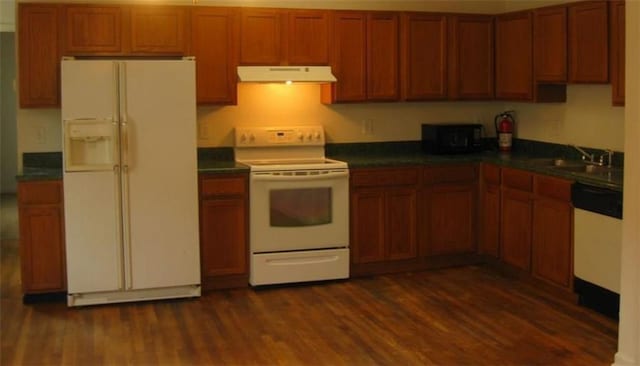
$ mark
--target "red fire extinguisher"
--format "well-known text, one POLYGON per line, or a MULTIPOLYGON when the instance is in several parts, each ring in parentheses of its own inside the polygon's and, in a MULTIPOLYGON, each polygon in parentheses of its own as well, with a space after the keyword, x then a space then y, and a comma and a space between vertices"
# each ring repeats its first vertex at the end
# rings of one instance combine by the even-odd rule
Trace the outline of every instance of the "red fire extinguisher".
POLYGON ((498 147, 501 152, 510 152, 512 145, 512 139, 513 133, 515 126, 515 121, 512 115, 513 111, 506 111, 501 113, 495 117, 495 122, 496 134, 498 141, 498 147))

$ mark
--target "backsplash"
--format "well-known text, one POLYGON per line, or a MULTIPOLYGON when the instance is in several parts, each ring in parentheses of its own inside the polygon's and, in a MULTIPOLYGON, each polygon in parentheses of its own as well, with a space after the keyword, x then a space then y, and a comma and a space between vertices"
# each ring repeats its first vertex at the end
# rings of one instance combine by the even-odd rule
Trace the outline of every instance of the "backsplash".
POLYGON ((22 157, 23 165, 26 168, 62 168, 62 152, 25 152, 22 157))

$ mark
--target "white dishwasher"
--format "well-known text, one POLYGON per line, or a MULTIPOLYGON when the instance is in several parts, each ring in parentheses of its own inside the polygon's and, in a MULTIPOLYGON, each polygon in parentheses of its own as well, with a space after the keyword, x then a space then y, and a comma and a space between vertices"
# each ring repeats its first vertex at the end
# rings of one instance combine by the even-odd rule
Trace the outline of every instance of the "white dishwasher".
POLYGON ((588 307, 613 318, 618 319, 619 304, 622 231, 622 192, 606 188, 598 187, 575 182, 572 188, 572 200, 575 208, 574 213, 574 289, 579 297, 579 304, 588 307))

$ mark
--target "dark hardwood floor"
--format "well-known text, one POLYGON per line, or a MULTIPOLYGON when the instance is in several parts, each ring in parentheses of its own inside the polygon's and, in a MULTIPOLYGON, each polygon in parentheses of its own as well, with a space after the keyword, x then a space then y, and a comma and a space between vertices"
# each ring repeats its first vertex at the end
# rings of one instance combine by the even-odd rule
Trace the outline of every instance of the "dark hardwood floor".
POLYGON ((23 305, 21 300, 17 241, 3 240, 2 245, 1 333, 1 365, 62 364, 66 365, 125 364, 156 365, 190 364, 217 365, 315 365, 606 365, 612 363, 617 343, 617 323, 571 303, 555 300, 528 284, 501 276, 489 268, 472 266, 409 274, 392 275, 304 286, 219 291, 206 294, 199 299, 70 308, 64 302, 23 305))

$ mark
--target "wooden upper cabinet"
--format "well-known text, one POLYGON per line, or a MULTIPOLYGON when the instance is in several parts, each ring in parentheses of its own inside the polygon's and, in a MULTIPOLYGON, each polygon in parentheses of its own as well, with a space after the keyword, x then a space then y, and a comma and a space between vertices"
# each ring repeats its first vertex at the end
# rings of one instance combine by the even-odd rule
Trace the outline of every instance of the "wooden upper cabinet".
POLYGON ((422 100, 445 99, 447 95, 447 17, 439 14, 415 13, 404 13, 401 19, 401 43, 402 67, 401 71, 402 89, 402 100, 422 100))
POLYGON ((567 82, 567 8, 563 6, 560 7, 555 7, 536 9, 534 12, 534 60, 535 78, 536 82, 567 82))
POLYGON ((532 12, 521 12, 504 14, 496 17, 496 95, 497 99, 514 100, 529 100, 533 99, 532 62, 532 12))
POLYGON ((63 55, 67 56, 91 54, 119 55, 124 52, 122 40, 122 30, 124 14, 124 8, 120 6, 74 5, 66 5, 64 8, 64 17, 63 26, 64 28, 63 55))
POLYGON ((614 0, 609 2, 610 10, 610 66, 612 90, 612 100, 614 105, 624 106, 625 102, 625 4, 624 0, 614 0))
POLYGON ((290 10, 288 17, 287 37, 288 39, 288 52, 287 63, 291 65, 329 65, 329 47, 330 31, 329 12, 321 10, 290 10))
POLYGON ((258 9, 246 8, 241 10, 240 43, 240 57, 239 62, 243 65, 279 65, 283 59, 282 40, 283 12, 273 9, 258 9))
POLYGON ((332 70, 337 79, 336 83, 322 85, 322 99, 324 103, 343 102, 358 102, 365 101, 367 96, 366 65, 366 35, 367 29, 366 12, 338 11, 333 13, 332 26, 332 40, 333 50, 331 58, 332 70))
POLYGON ((399 99, 399 17, 397 13, 387 12, 375 12, 368 14, 367 19, 367 99, 375 101, 394 101, 399 99))
POLYGON ((182 55, 186 54, 188 38, 189 38, 188 25, 188 19, 185 7, 173 6, 133 6, 131 10, 130 35, 130 46, 132 54, 155 54, 182 55))
POLYGON ((55 107, 60 105, 59 82, 60 78, 59 29, 59 9, 58 5, 36 4, 29 4, 21 3, 18 7, 18 37, 19 77, 19 102, 21 108, 44 107, 55 107))
POLYGON ((606 1, 577 3, 569 6, 569 82, 576 83, 605 83, 609 82, 608 67, 609 48, 608 41, 608 9, 606 1))
POLYGON ((448 77, 449 87, 448 94, 450 99, 473 100, 494 98, 494 17, 485 15, 457 15, 449 17, 449 57, 448 61, 449 69, 448 77))
POLYGON ((197 7, 191 11, 191 53, 196 59, 196 96, 198 104, 234 104, 236 100, 237 76, 236 77, 238 29, 237 10, 230 8, 197 7))

